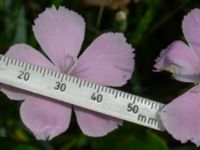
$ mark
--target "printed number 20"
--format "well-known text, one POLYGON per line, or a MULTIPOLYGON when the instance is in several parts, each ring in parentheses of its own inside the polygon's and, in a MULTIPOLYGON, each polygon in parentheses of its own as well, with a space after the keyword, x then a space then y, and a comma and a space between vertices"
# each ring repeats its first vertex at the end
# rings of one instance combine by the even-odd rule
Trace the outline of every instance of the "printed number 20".
POLYGON ((28 72, 20 71, 20 73, 17 78, 20 79, 27 81, 28 81, 30 77, 30 73, 28 72))

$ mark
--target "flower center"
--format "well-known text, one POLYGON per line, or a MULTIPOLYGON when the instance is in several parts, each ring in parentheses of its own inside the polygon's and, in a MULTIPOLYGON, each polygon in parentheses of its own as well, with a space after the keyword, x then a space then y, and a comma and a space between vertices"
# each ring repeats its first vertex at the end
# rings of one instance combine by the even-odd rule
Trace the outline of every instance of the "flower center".
POLYGON ((170 66, 166 67, 166 70, 172 73, 177 73, 178 72, 178 68, 174 65, 168 65, 170 66))
POLYGON ((63 65, 61 67, 61 72, 62 72, 68 75, 71 74, 71 73, 74 69, 77 63, 77 59, 70 55, 66 55, 68 56, 65 56, 64 62, 62 63, 63 65))

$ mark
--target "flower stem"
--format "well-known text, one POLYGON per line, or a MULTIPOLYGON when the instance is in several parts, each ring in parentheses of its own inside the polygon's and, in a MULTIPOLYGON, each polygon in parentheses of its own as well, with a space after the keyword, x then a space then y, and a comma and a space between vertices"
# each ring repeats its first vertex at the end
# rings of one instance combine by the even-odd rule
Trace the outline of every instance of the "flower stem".
POLYGON ((106 2, 106 0, 104 0, 101 4, 99 11, 97 20, 96 25, 98 27, 99 27, 101 22, 104 9, 106 2))

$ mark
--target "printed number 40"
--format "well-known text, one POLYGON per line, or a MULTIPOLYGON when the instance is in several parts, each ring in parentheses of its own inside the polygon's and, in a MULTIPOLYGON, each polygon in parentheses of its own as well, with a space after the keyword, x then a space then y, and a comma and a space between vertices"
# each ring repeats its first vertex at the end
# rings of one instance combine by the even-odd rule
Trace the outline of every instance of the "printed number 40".
POLYGON ((103 99, 103 96, 104 95, 100 94, 93 93, 91 97, 91 99, 97 102, 97 103, 101 103, 103 99))

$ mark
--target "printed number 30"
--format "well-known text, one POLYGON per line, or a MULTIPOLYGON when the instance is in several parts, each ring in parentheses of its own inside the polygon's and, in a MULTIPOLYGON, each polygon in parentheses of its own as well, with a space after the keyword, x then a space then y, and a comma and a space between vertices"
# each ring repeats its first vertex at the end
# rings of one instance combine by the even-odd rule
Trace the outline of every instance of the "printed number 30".
POLYGON ((66 84, 65 83, 57 82, 56 83, 56 87, 55 85, 54 89, 59 90, 63 92, 66 90, 66 84))

